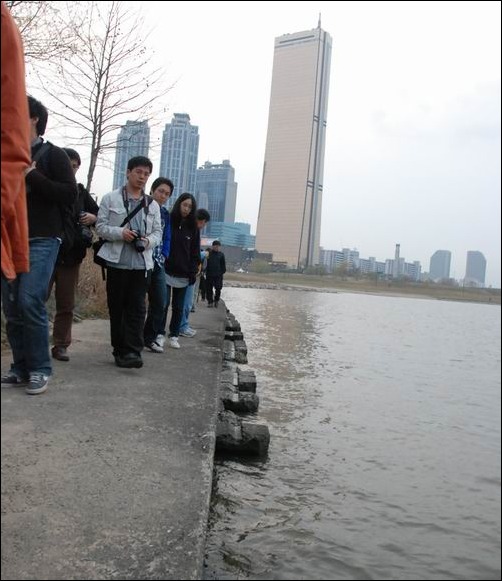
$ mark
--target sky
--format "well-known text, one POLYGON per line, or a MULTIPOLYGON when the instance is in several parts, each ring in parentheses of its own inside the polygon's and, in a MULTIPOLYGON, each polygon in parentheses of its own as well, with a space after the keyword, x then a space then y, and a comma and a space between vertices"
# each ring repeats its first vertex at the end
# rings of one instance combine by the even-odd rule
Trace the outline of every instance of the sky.
MULTIPOLYGON (((199 166, 207 160, 217 164, 228 158, 234 167, 238 184, 236 220, 250 223, 256 231, 267 126, 275 36, 315 28, 321 12, 321 24, 333 40, 326 141, 321 243, 325 249, 357 248, 361 257, 392 258, 397 242, 406 261, 421 260, 423 270, 428 272, 430 256, 439 248, 452 251, 452 277, 463 278, 467 250, 481 250, 487 259, 487 285, 500 286, 501 208, 501 4, 497 2, 310 2, 126 2, 143 13, 152 63, 164 68, 167 83, 174 86, 159 103, 166 121, 152 131, 154 178, 159 166, 161 132, 176 111, 189 114, 200 135, 199 166)), ((112 188, 112 170, 98 168, 92 190, 100 196, 112 188)), ((87 170, 83 153, 82 182, 87 170)))

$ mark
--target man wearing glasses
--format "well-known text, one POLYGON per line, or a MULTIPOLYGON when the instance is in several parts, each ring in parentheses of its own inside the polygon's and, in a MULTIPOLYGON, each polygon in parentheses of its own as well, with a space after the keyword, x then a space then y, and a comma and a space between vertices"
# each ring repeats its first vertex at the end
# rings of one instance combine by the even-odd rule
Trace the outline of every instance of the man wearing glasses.
POLYGON ((98 254, 106 262, 107 278, 106 282, 107 298, 110 320, 111 340, 116 366, 128 368, 140 368, 143 364, 141 353, 144 347, 143 330, 146 312, 145 299, 153 266, 152 250, 162 241, 162 230, 159 204, 146 194, 144 189, 153 169, 152 163, 147 157, 139 156, 129 159, 126 176, 127 180, 124 186, 105 195, 101 203, 96 224, 96 230, 99 236, 106 240, 98 254))

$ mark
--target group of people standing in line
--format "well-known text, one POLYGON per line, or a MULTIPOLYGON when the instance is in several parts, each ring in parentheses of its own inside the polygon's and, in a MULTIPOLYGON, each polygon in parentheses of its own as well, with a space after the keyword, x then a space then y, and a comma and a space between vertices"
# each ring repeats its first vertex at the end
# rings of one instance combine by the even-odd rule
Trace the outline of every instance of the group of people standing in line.
POLYGON ((2 385, 23 385, 29 395, 45 392, 52 372, 51 356, 59 361, 69 361, 73 315, 80 266, 93 239, 92 227, 100 238, 95 255, 106 268, 106 287, 113 357, 117 366, 127 368, 143 367, 142 352, 145 346, 152 352, 161 353, 166 345, 179 350, 179 336, 192 337, 197 333, 189 325, 190 312, 194 311, 199 289, 209 308, 218 306, 226 266, 219 242, 214 240, 211 249, 201 250, 200 232, 211 219, 206 209, 198 209, 193 194, 183 193, 178 196, 169 212, 166 205, 174 190, 174 183, 166 177, 155 178, 149 196, 144 190, 154 166, 147 157, 140 156, 129 159, 124 186, 104 195, 99 206, 82 184, 77 184, 75 176, 81 164, 80 156, 74 149, 58 147, 43 139, 48 119, 48 111, 41 102, 26 94, 24 82, 24 64, 21 39, 8 11, 2 1, 2 179, 2 272, 1 287, 7 334, 13 357, 11 367, 1 378, 2 385), (53 332, 53 347, 49 350, 49 328, 46 302, 53 288, 55 293, 56 309, 53 332), (167 330, 168 304, 171 304, 171 319, 167 330))

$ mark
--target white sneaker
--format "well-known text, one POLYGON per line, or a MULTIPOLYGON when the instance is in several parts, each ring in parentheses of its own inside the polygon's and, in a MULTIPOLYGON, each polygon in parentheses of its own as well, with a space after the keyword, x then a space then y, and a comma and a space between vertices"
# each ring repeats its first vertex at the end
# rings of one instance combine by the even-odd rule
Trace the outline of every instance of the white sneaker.
POLYGON ((191 338, 195 336, 197 332, 193 329, 189 327, 186 330, 180 331, 180 335, 184 337, 188 337, 191 338))
POLYGON ((178 342, 178 337, 174 337, 174 336, 168 338, 168 343, 169 347, 176 349, 179 349, 180 347, 179 340, 178 342))
POLYGON ((160 334, 156 337, 155 341, 160 347, 164 347, 165 345, 165 335, 161 334, 160 334))
POLYGON ((154 341, 146 345, 147 348, 156 353, 161 353, 163 352, 163 348, 162 346, 158 344, 157 340, 154 341))

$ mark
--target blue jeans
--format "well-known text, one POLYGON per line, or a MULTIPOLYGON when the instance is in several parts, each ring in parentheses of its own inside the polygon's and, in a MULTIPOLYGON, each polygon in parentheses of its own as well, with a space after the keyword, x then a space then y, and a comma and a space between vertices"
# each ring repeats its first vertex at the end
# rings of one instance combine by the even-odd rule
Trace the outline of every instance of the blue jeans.
POLYGON ((8 282, 3 276, 1 281, 2 303, 7 323, 6 326, 8 339, 13 353, 13 362, 10 369, 23 379, 36 372, 51 376, 52 368, 49 347, 49 327, 46 306, 49 284, 55 266, 60 244, 59 238, 31 238, 29 244, 30 272, 19 274, 15 280, 8 282))
MULTIPOLYGON (((168 305, 171 301, 171 319, 169 327, 169 337, 179 337, 180 325, 183 311, 184 299, 187 287, 179 288, 167 286, 168 305), (171 299, 171 294, 172 296, 172 302, 171 299)), ((166 308, 165 313, 164 325, 167 325, 167 310, 166 308)))
POLYGON ((186 289, 180 325, 179 331, 182 332, 188 330, 189 326, 188 320, 193 303, 195 285, 189 285, 186 289))
POLYGON ((150 285, 148 291, 148 312, 144 330, 144 341, 146 346, 154 341, 159 334, 165 335, 166 331, 165 328, 166 324, 165 315, 168 303, 168 297, 164 267, 154 263, 154 268, 152 272, 150 285))

